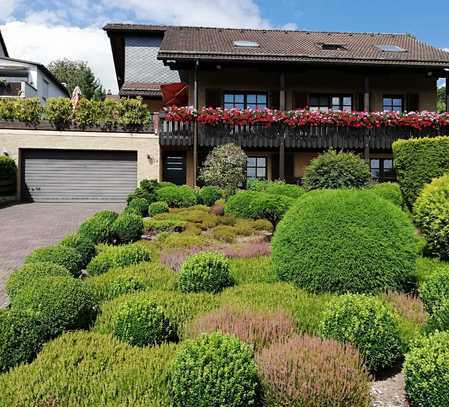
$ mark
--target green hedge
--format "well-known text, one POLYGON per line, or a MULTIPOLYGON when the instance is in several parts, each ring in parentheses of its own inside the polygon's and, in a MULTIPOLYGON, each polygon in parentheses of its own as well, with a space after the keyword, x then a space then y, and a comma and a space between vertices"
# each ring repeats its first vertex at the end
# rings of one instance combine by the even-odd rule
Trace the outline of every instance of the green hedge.
POLYGON ((196 204, 196 195, 194 191, 190 187, 183 185, 185 186, 169 186, 163 187, 157 190, 157 200, 162 201, 167 203, 169 207, 174 208, 185 208, 193 206, 196 204))
POLYGON ((0 155, 0 180, 8 180, 12 178, 15 178, 16 176, 17 169, 15 161, 11 158, 7 156, 3 155, 0 155))
POLYGON ((449 137, 436 137, 432 138, 425 138, 406 140, 399 140, 393 143, 393 152, 397 179, 400 185, 405 199, 409 207, 412 206, 425 184, 429 183, 435 178, 442 176, 445 172, 449 171, 449 137))
POLYGON ((101 243, 109 243, 113 241, 113 236, 111 231, 113 223, 119 215, 115 212, 107 210, 97 212, 97 213, 83 222, 80 227, 79 231, 80 235, 86 236, 88 238, 96 244, 101 243))
POLYGON ((135 214, 129 214, 125 213, 118 216, 111 226, 111 231, 112 235, 118 243, 125 243, 123 244, 134 242, 140 240, 144 231, 144 224, 142 216, 135 214))
POLYGON ((149 205, 148 212, 150 216, 154 216, 163 213, 168 213, 169 211, 169 207, 167 203, 165 202, 159 201, 155 201, 157 202, 154 202, 149 205))
POLYGON ((287 184, 281 181, 277 181, 255 180, 250 180, 247 185, 249 190, 253 191, 271 193, 269 194, 283 195, 295 199, 300 197, 305 192, 303 188, 299 186, 291 184, 287 184))
POLYGON ((96 254, 96 248, 94 242, 86 236, 77 233, 65 237, 61 242, 61 244, 66 246, 71 247, 78 251, 82 258, 82 268, 85 268, 90 261, 96 254))
POLYGON ((62 244, 55 245, 36 249, 25 259, 25 263, 34 263, 49 262, 57 264, 65 268, 75 276, 78 276, 83 267, 83 258, 79 252, 72 247, 62 244))
POLYGON ((376 183, 371 186, 370 190, 380 197, 385 199, 402 209, 405 209, 406 206, 399 184, 395 183, 386 182, 384 183, 376 183))
POLYGON ((325 190, 310 192, 299 199, 295 206, 290 209, 279 224, 273 238, 273 266, 280 280, 294 282, 297 286, 313 292, 358 293, 373 293, 389 289, 401 289, 416 269, 417 250, 416 245, 415 230, 407 215, 400 209, 369 191, 363 190, 325 190))

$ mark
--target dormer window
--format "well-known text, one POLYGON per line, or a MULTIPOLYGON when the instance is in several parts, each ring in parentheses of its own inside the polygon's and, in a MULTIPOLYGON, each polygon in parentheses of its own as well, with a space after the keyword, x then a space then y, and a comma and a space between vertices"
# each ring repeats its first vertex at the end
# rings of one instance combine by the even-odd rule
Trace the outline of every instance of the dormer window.
POLYGON ((399 46, 390 44, 384 44, 380 45, 376 45, 374 46, 384 52, 407 52, 407 50, 399 46))
POLYGON ((248 40, 238 40, 233 42, 234 47, 239 48, 258 48, 259 46, 259 44, 257 42, 248 40))
POLYGON ((320 45, 322 50, 337 51, 345 51, 347 50, 345 46, 343 44, 331 43, 322 43, 318 45, 320 45))

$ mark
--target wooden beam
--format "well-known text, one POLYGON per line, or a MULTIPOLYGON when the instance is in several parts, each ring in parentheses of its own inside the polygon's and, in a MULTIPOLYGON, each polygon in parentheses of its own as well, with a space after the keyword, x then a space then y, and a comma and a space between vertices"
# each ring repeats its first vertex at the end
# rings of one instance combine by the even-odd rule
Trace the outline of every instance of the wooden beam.
POLYGON ((282 181, 286 180, 285 179, 285 129, 282 129, 279 133, 280 140, 279 153, 279 179, 282 181))
POLYGON ((369 78, 367 77, 365 77, 364 84, 364 111, 369 112, 371 107, 370 106, 370 85, 369 78))
MULTIPOLYGON (((198 156, 198 122, 196 121, 194 122, 193 143, 193 186, 197 186, 197 178, 198 156)), ((194 90, 193 88, 194 94, 193 96, 194 100, 193 106, 197 110, 199 109, 198 90, 198 73, 199 63, 198 59, 195 63, 194 76, 194 90)))
POLYGON ((286 83, 285 72, 281 72, 280 77, 280 105, 279 107, 281 111, 286 111, 286 83))
POLYGON ((371 130, 369 129, 365 129, 364 142, 364 158, 368 165, 370 165, 370 142, 371 130))

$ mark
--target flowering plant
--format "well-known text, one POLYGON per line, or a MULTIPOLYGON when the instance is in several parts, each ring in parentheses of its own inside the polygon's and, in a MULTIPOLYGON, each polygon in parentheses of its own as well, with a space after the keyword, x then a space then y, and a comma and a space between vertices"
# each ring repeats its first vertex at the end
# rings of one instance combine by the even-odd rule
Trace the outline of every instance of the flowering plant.
POLYGON ((240 125, 247 125, 260 124, 268 127, 274 124, 282 124, 292 127, 321 126, 328 126, 362 128, 401 127, 413 128, 419 130, 427 128, 449 127, 449 113, 438 113, 425 111, 401 113, 395 112, 356 112, 330 111, 326 112, 303 110, 283 111, 267 109, 260 110, 250 109, 242 109, 202 108, 199 112, 192 107, 172 107, 166 109, 166 119, 170 121, 189 122, 197 122, 203 124, 215 125, 219 124, 240 125))

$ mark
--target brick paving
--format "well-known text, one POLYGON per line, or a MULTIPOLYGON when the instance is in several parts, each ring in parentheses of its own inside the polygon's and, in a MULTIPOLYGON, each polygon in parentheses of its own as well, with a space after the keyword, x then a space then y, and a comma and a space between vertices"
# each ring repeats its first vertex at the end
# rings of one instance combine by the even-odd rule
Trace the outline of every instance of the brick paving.
POLYGON ((117 203, 29 203, 0 208, 0 308, 5 307, 8 301, 4 288, 8 277, 13 270, 22 265, 25 258, 34 249, 55 243, 71 232, 75 232, 82 221, 96 212, 105 209, 120 211, 124 205, 117 203))

